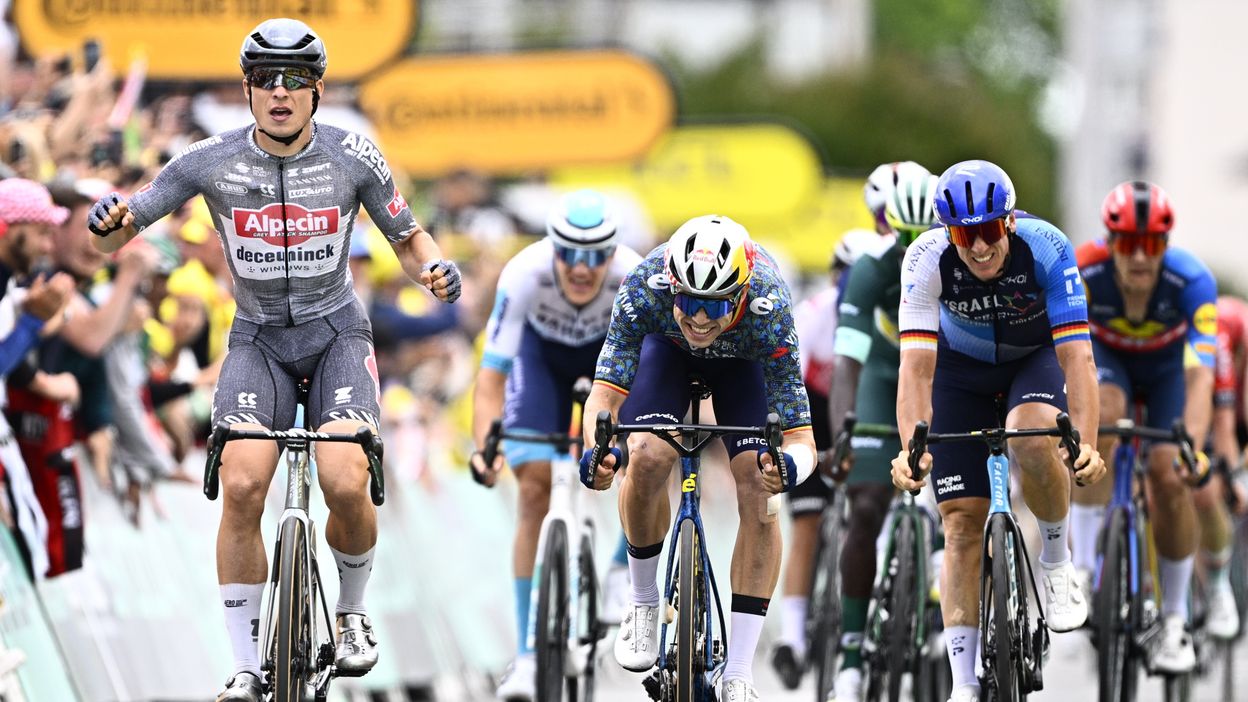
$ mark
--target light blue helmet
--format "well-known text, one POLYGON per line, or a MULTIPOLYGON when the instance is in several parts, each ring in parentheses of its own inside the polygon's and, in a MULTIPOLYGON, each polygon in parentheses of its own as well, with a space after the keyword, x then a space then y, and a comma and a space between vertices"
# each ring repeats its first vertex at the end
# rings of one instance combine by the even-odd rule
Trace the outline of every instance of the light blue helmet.
POLYGON ((606 250, 615 248, 618 225, 609 202, 601 193, 587 188, 564 195, 548 216, 546 226, 548 236, 557 247, 586 250, 606 250))
POLYGON ((1015 207, 1015 191, 1011 179, 999 166, 984 160, 970 160, 954 164, 941 175, 936 186, 935 208, 938 220, 944 225, 971 225, 998 219, 1011 213, 1015 207))

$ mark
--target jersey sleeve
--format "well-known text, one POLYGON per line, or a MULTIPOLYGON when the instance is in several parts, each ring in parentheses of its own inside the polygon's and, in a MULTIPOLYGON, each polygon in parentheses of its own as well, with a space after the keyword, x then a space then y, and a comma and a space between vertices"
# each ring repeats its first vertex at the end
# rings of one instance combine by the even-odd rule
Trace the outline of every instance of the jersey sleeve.
POLYGON ((761 362, 769 411, 774 412, 779 416, 783 430, 787 432, 810 427, 812 423, 808 396, 802 378, 798 337, 794 323, 791 296, 786 286, 781 284, 776 287, 777 297, 772 311, 762 319, 761 327, 765 333, 757 348, 762 354, 761 362))
POLYGON ((1031 246, 1036 265, 1036 275, 1043 288, 1047 314, 1054 346, 1074 341, 1090 341, 1087 306, 1087 298, 1075 250, 1068 238, 1052 224, 1039 220, 1033 220, 1038 223, 1027 241, 1031 246))
POLYGON ((1183 311, 1188 323, 1187 342, 1202 366, 1214 369, 1217 352, 1217 334, 1218 330, 1216 301, 1217 295, 1216 283, 1210 270, 1191 256, 1192 273, 1182 295, 1181 302, 1183 311))
POLYGON ((143 186, 128 199, 129 211, 134 214, 134 226, 141 231, 170 213, 201 192, 198 176, 212 171, 216 164, 228 156, 228 150, 215 148, 224 142, 223 137, 218 135, 189 145, 171 159, 153 181, 143 186))
POLYGON ((624 394, 628 394, 636 374, 643 340, 648 333, 660 331, 662 314, 672 315, 670 308, 665 310, 661 297, 649 286, 652 276, 657 280, 662 268, 662 254, 659 253, 656 264, 653 255, 636 267, 624 278, 614 301, 611 319, 596 365, 595 382, 605 384, 624 394))
POLYGON ((936 350, 940 315, 939 300, 942 289, 939 266, 940 258, 947 244, 943 230, 934 230, 921 236, 907 250, 901 273, 901 300, 899 310, 899 324, 900 350, 923 349, 936 350))
POLYGON ((521 264, 523 252, 504 267, 497 285, 494 307, 486 327, 486 338, 482 366, 495 369, 505 374, 509 373, 520 346, 525 321, 534 290, 535 277, 526 274, 525 267, 521 264))
POLYGON ((843 297, 838 307, 838 325, 836 330, 834 351, 836 355, 846 356, 864 365, 871 349, 875 309, 881 296, 888 287, 885 281, 881 279, 879 260, 873 257, 863 257, 850 269, 843 297))
POLYGON ((418 226, 413 214, 394 181, 392 173, 385 158, 375 144, 362 135, 347 132, 341 144, 347 152, 354 156, 347 161, 354 170, 358 198, 374 223, 392 244, 401 242, 418 226))

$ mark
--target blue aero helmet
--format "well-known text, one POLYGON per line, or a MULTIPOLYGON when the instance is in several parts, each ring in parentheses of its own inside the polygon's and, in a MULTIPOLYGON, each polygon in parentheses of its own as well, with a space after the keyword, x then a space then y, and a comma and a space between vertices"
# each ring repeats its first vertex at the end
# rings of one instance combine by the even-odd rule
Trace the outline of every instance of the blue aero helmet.
POLYGON ((1004 217, 1015 209, 1015 191, 1012 181, 1002 168, 986 160, 968 160, 950 166, 940 177, 936 185, 935 209, 938 221, 945 226, 961 226, 977 224, 1004 217))

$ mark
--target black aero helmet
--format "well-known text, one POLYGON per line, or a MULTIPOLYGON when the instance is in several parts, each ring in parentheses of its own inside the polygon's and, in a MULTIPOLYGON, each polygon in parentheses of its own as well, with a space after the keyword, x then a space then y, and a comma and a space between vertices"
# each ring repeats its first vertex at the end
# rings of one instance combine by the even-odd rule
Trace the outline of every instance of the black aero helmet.
POLYGON ((327 66, 327 56, 323 41, 309 26, 298 20, 287 18, 274 18, 262 22, 245 38, 240 51, 240 66, 245 75, 253 68, 263 66, 306 66, 314 70, 318 76, 323 76, 327 66))

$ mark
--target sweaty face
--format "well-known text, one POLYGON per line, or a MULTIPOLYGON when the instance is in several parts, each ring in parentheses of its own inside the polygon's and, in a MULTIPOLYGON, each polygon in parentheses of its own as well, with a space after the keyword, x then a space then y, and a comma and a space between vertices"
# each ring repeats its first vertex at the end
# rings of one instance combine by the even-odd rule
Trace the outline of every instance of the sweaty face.
MULTIPOLYGON (((1009 252, 1009 234, 1001 237, 991 244, 985 243, 984 239, 977 237, 970 242, 970 246, 962 246, 954 243, 959 257, 977 279, 984 281, 989 281, 999 276, 1003 271, 1009 252)), ((1011 233, 1016 232, 1016 224, 1013 213, 1006 218, 1006 232, 1011 233)))
POLYGON ((564 297, 570 303, 576 306, 588 304, 598 295, 602 287, 609 265, 610 259, 600 265, 591 267, 582 262, 570 265, 556 256, 554 265, 558 285, 564 297))
POLYGON ((244 82, 244 91, 251 91, 250 102, 251 110, 259 128, 274 136, 283 137, 295 134, 307 125, 312 115, 314 88, 323 95, 323 81, 316 79, 303 68, 267 67, 253 69, 244 82))

